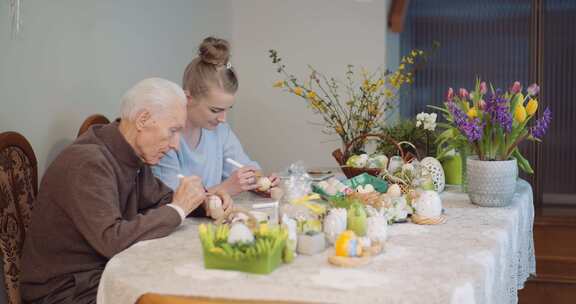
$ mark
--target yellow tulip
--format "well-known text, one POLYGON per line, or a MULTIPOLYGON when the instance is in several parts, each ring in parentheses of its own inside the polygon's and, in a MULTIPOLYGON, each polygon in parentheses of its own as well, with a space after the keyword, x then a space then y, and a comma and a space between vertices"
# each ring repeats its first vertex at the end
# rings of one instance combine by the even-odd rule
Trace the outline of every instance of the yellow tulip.
POLYGON ((469 109, 467 113, 467 116, 471 119, 478 117, 478 112, 476 108, 477 107, 473 107, 469 109))
POLYGON ((514 119, 519 123, 523 123, 526 118, 527 115, 525 107, 521 104, 518 104, 515 109, 514 112, 514 119))
POLYGON ((528 115, 532 115, 537 112, 538 106, 538 101, 535 99, 530 99, 526 107, 526 111, 528 115))
POLYGON ((285 81, 281 80, 276 81, 273 85, 273 87, 280 88, 281 88, 285 85, 285 81))
POLYGON ((293 90, 293 93, 297 95, 302 96, 303 94, 303 89, 299 87, 295 87, 293 90))

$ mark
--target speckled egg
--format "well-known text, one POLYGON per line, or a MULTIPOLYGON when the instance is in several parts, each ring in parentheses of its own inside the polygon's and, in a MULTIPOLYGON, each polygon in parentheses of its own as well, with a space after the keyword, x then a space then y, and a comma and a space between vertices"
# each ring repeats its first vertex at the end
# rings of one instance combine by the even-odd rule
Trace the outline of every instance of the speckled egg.
POLYGON ((429 172, 432 177, 432 182, 433 180, 435 190, 438 192, 442 192, 445 187, 445 176, 443 168, 440 162, 436 159, 432 157, 427 157, 422 160, 420 164, 424 168, 429 172))
POLYGON ((432 190, 428 190, 422 192, 419 196, 416 201, 413 205, 417 214, 425 218, 435 218, 441 215, 442 211, 442 202, 440 197, 438 193, 432 190))

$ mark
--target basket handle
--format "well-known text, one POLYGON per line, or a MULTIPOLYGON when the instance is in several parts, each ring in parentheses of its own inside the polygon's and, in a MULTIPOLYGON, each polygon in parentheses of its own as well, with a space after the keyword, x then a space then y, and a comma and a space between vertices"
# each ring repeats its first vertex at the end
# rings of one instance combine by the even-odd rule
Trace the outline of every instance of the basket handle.
MULTIPOLYGON (((397 145, 407 145, 414 149, 416 155, 415 155, 417 160, 421 160, 418 150, 415 145, 408 141, 402 141, 397 143, 399 144, 397 145)), ((403 155, 402 159, 406 162, 407 162, 411 159, 407 159, 409 155, 405 155, 406 157, 406 159, 403 155)))
POLYGON ((344 162, 348 159, 349 155, 349 150, 356 142, 360 141, 364 142, 366 139, 371 138, 378 138, 382 140, 390 142, 396 146, 400 153, 401 158, 403 159, 405 158, 405 154, 400 144, 393 139, 391 137, 384 133, 377 134, 375 133, 369 133, 357 137, 350 141, 344 148, 343 157, 344 155, 344 162))

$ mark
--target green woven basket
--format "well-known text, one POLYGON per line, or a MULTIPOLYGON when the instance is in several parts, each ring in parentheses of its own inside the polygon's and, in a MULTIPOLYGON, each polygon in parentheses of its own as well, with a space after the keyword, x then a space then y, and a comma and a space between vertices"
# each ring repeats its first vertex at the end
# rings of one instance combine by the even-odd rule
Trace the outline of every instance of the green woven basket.
POLYGON ((275 270, 282 262, 282 256, 286 241, 282 241, 279 246, 278 246, 267 255, 249 258, 237 259, 233 257, 223 256, 217 253, 209 252, 211 251, 205 249, 203 250, 204 256, 204 265, 206 269, 212 269, 231 270, 251 273, 260 274, 268 274, 275 270))
POLYGON ((227 242, 230 226, 227 224, 211 225, 213 224, 201 224, 199 227, 199 235, 203 250, 204 262, 205 268, 212 269, 232 270, 260 274, 269 274, 281 264, 288 235, 286 228, 278 227, 268 228, 267 224, 261 224, 257 230, 253 225, 254 239, 253 243, 236 244, 232 245, 227 242))

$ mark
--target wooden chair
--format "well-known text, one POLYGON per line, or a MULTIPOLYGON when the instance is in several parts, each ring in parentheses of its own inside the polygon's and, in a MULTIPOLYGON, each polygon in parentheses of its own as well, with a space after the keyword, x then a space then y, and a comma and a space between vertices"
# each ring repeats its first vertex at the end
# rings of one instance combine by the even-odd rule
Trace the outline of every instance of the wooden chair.
POLYGON ((36 157, 30 144, 23 136, 15 132, 0 133, 0 256, 2 268, 1 272, 4 278, 4 286, 0 286, 6 290, 8 304, 20 304, 21 300, 19 288, 20 266, 20 261, 25 235, 30 225, 33 203, 36 197, 38 188, 37 165, 36 157))
POLYGON ((172 296, 168 295, 164 295, 152 293, 146 293, 139 298, 136 304, 247 304, 251 303, 254 304, 269 304, 276 303, 274 304, 299 303, 304 303, 302 302, 273 301, 257 300, 240 300, 220 299, 216 298, 196 297, 172 296))
POLYGON ((104 116, 100 114, 93 114, 84 120, 78 132, 77 137, 78 137, 88 130, 89 127, 96 124, 107 124, 111 122, 104 116))

